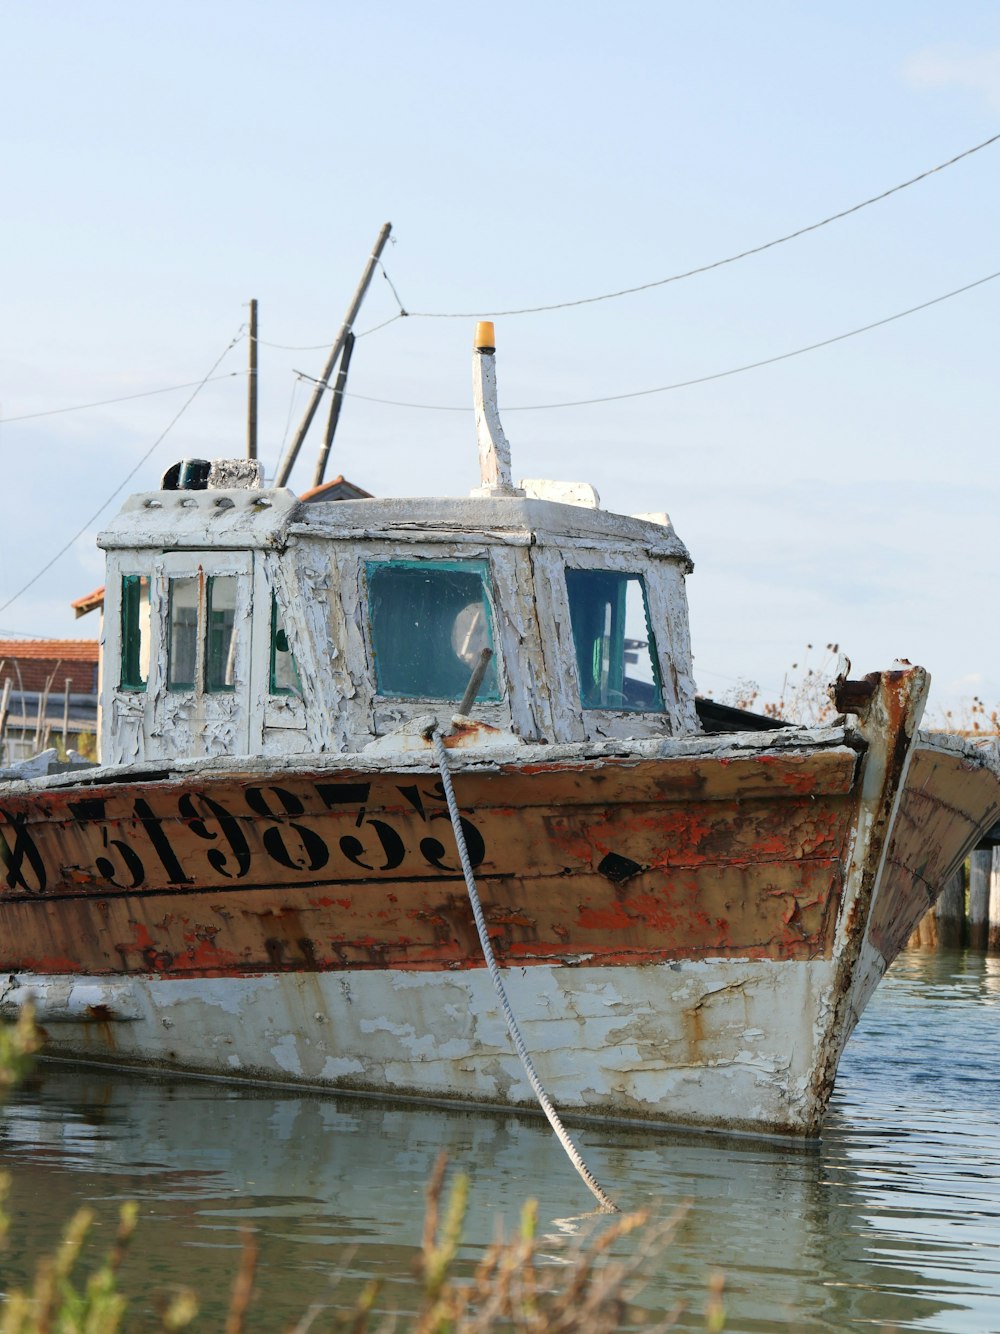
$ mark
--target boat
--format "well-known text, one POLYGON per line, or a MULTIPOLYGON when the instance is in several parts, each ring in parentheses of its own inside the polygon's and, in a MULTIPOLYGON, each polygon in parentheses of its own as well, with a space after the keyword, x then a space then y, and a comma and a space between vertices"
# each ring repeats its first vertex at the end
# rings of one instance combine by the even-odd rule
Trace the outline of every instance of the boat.
POLYGON ((9 771, 0 783, 0 1013, 33 1001, 52 1057, 461 1105, 529 1109, 535 1096, 510 1042, 478 936, 462 853, 525 1045, 552 1100, 571 1118, 812 1139, 819 1133, 844 1045, 879 980, 949 875, 1000 816, 1000 763, 993 749, 919 731, 930 678, 906 661, 855 680, 845 666, 832 688, 839 715, 829 727, 789 725, 698 700, 684 586, 693 563, 667 514, 609 514, 587 484, 511 479, 510 450, 497 412, 493 326, 478 325, 472 367, 482 485, 466 498, 299 500, 288 488, 265 487, 257 462, 187 460, 168 470, 160 489, 132 496, 99 538, 106 562, 99 767, 30 778, 9 771))

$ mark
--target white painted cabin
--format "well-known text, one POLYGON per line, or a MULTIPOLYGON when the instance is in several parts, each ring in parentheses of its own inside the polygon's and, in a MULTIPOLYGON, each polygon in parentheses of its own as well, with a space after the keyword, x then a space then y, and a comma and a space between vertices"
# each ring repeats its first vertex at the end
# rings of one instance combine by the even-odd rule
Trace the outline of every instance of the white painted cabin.
POLYGON ((495 652, 473 711, 477 720, 530 743, 680 735, 698 733, 684 578, 692 562, 669 522, 602 512, 590 487, 556 489, 584 504, 535 498, 554 484, 523 484, 527 492, 456 499, 367 499, 303 504, 289 490, 261 490, 254 466, 219 462, 201 489, 168 489, 132 496, 99 540, 107 552, 101 751, 103 764, 227 754, 284 755, 358 751, 423 714, 454 711, 483 645, 495 652))

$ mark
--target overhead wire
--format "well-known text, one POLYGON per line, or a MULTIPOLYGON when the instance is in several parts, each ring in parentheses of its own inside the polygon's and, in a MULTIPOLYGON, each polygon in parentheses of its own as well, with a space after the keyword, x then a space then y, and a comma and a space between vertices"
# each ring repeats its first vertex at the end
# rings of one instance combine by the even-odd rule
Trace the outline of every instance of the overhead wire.
MULTIPOLYGON (((899 320, 979 287, 1000 277, 999 270, 956 289, 894 314, 853 329, 783 353, 720 371, 659 386, 597 397, 548 403, 504 406, 504 412, 546 410, 602 404, 664 393, 728 377, 775 364, 865 333, 899 320)), ((472 407, 422 403, 381 398, 349 391, 344 396, 382 405, 429 411, 470 412, 472 407)))
POLYGON ((544 313, 606 301, 652 289, 712 271, 766 251, 820 229, 880 202, 915 185, 1000 141, 998 133, 915 176, 847 208, 759 245, 747 248, 727 257, 658 279, 596 295, 543 305, 506 309, 482 307, 474 311, 424 311, 405 308, 390 280, 393 292, 399 302, 401 316, 432 319, 475 319, 487 316, 504 317, 544 313))
POLYGON ((155 451, 204 387, 211 382, 216 369, 230 352, 243 338, 245 330, 242 326, 200 382, 196 382, 196 387, 153 443, 107 498, 70 539, 20 588, 13 595, 0 605, 0 614, 4 611, 26 592, 51 568, 90 527, 155 451))
POLYGON ((85 410, 96 407, 113 405, 147 397, 181 390, 197 386, 199 390, 207 383, 237 377, 245 372, 230 372, 205 380, 189 382, 135 393, 114 398, 41 411, 10 417, 0 417, 0 426, 49 416, 85 410))

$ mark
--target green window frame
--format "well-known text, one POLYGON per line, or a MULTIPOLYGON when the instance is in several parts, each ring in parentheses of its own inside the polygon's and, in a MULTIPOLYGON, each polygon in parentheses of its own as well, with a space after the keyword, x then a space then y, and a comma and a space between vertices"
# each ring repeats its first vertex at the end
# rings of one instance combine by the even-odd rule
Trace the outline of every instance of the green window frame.
MULTIPOLYGON (((376 692, 384 698, 460 701, 484 646, 494 650, 493 601, 487 560, 420 560, 366 561, 370 639, 374 661, 376 692)), ((495 655, 491 658, 477 699, 494 702, 502 699, 495 655)))
POLYGON ((582 708, 586 710, 607 710, 617 712, 665 712, 656 643, 650 619, 645 579, 638 573, 567 567, 565 573, 582 708))
POLYGON ((121 577, 121 642, 120 687, 122 691, 141 693, 146 691, 148 682, 149 648, 148 640, 149 630, 148 614, 149 586, 148 576, 132 574, 121 577), (142 611, 145 605, 146 611, 145 618, 142 611))
POLYGON ((233 693, 235 689, 235 621, 238 586, 236 576, 231 575, 208 576, 205 601, 206 613, 205 640, 205 688, 207 693, 233 693))
POLYGON ((167 605, 167 689, 173 692, 194 692, 200 669, 204 692, 211 694, 229 694, 235 692, 234 653, 236 645, 236 608, 238 592, 238 576, 224 574, 209 576, 182 576, 169 579, 167 605), (204 581, 203 601, 200 585, 204 581))

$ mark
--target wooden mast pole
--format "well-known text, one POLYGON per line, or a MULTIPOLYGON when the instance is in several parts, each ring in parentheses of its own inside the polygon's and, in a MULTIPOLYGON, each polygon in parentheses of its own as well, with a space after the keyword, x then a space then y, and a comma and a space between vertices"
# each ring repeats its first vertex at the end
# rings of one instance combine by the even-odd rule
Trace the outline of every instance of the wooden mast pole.
POLYGON ((313 488, 322 484, 332 444, 339 420, 355 338, 353 333, 349 333, 345 340, 335 385, 332 394, 332 399, 324 442, 318 454, 313 481, 313 488))
POLYGON ((328 387, 328 381, 363 301, 378 261, 391 232, 391 223, 387 222, 382 226, 357 288, 332 347, 323 372, 315 386, 313 394, 298 430, 279 465, 274 482, 275 487, 285 486, 323 394, 328 387))
POLYGON ((256 299, 250 300, 249 345, 248 405, 247 428, 247 459, 256 460, 258 456, 257 424, 258 348, 258 304, 256 299))

